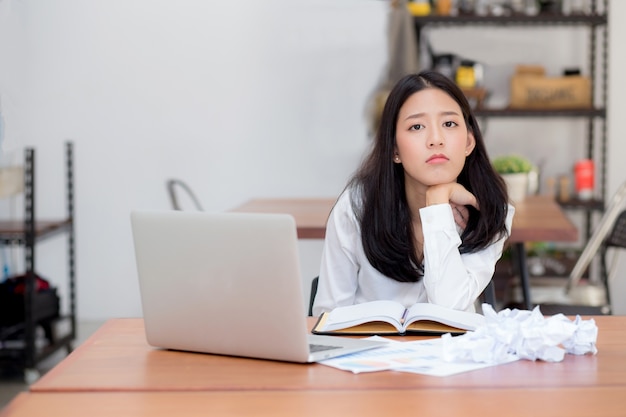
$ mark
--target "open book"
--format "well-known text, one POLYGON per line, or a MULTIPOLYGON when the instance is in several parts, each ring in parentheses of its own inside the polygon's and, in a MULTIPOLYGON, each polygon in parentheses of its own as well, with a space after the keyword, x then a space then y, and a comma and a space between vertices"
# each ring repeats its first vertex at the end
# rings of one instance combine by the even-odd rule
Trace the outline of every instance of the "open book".
POLYGON ((396 334, 401 335, 409 333, 461 334, 485 324, 485 317, 480 314, 456 310, 429 303, 419 303, 405 309, 403 305, 395 301, 382 300, 347 306, 339 307, 330 312, 326 312, 321 315, 312 331, 316 334, 369 335, 389 335, 396 334))

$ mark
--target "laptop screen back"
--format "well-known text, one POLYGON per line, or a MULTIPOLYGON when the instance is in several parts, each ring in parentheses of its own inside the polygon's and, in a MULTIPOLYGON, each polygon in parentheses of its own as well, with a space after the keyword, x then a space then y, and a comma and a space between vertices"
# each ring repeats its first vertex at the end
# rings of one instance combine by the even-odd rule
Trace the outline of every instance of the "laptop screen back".
POLYGON ((308 349, 305 310, 301 283, 295 222, 291 216, 278 214, 220 213, 169 211, 133 211, 131 219, 142 305, 148 343, 156 347, 210 353, 302 362, 307 361, 308 349))

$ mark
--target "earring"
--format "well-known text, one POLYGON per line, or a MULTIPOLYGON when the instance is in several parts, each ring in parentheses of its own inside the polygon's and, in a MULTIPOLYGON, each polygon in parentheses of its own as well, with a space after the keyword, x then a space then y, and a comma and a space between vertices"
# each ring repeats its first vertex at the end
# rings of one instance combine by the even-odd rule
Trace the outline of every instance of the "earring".
POLYGON ((395 156, 394 161, 396 162, 400 162, 400 158, 397 156, 395 156))

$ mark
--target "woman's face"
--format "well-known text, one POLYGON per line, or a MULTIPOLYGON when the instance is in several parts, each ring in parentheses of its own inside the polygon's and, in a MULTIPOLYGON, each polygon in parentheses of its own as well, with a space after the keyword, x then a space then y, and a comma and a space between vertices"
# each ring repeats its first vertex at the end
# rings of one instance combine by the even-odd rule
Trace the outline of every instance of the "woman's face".
POLYGON ((444 91, 433 88, 428 88, 412 94, 401 107, 396 126, 396 146, 394 158, 394 162, 402 164, 404 169, 406 184, 425 188, 434 185, 455 182, 463 167, 467 156, 474 149, 475 139, 466 126, 461 109, 457 102, 444 91))

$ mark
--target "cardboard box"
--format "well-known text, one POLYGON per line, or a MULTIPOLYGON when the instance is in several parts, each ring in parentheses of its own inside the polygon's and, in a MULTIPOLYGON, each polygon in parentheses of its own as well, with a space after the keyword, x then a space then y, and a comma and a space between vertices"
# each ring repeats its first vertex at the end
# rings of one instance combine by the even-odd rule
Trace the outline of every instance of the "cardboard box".
POLYGON ((519 66, 511 79, 510 107, 517 109, 563 109, 588 108, 592 106, 590 81, 587 77, 579 76, 546 77, 541 67, 523 67, 519 66))

